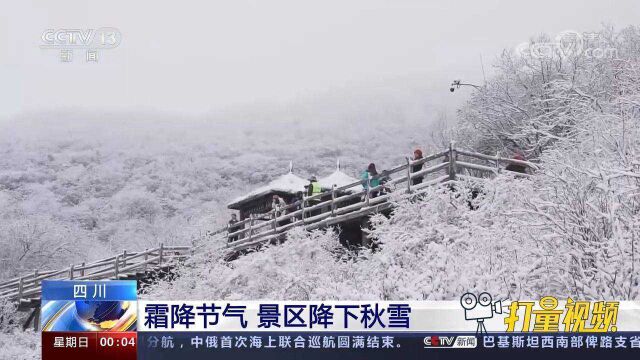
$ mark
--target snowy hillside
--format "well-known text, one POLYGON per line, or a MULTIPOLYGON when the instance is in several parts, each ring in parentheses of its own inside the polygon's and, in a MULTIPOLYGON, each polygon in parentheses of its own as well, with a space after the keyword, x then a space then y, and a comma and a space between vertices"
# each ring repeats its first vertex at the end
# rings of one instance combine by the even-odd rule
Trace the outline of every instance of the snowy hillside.
POLYGON ((616 32, 608 28, 603 29, 597 45, 618 48, 617 58, 589 58, 579 54, 541 58, 506 52, 497 64, 498 74, 475 92, 468 104, 460 110, 459 123, 447 132, 460 142, 488 154, 521 152, 540 163, 541 169, 530 179, 516 179, 505 176, 484 183, 479 198, 470 199, 472 184, 462 184, 463 189, 455 193, 445 189, 435 190, 418 203, 400 202, 390 219, 377 216, 371 236, 381 245, 379 250, 350 253, 340 247, 333 232, 291 233, 286 244, 248 255, 230 263, 221 260, 216 244, 207 244, 209 251, 181 270, 181 277, 175 282, 161 284, 150 291, 151 296, 183 298, 272 299, 453 299, 468 290, 489 291, 509 299, 535 298, 548 294, 590 299, 637 299, 640 295, 639 255, 640 221, 640 30, 632 27, 616 32))

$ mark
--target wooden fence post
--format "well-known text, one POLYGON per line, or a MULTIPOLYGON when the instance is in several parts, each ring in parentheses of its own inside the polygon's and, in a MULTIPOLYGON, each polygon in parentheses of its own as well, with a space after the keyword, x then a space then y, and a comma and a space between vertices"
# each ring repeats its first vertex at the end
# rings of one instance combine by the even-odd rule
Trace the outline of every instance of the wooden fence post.
POLYGON ((163 254, 164 248, 163 243, 161 243, 159 249, 159 265, 161 265, 163 261, 163 254))
POLYGON ((496 151, 496 157, 495 164, 496 170, 496 174, 500 173, 501 171, 498 158, 499 157, 499 153, 500 152, 496 151))
POLYGON ((69 279, 72 280, 74 279, 74 266, 72 263, 70 266, 69 275, 69 279))
POLYGON ((370 202, 371 183, 371 177, 369 173, 367 176, 367 187, 365 195, 365 202, 367 207, 369 206, 370 202))
POLYGON ((123 264, 122 264, 124 268, 127 264, 126 261, 127 257, 127 253, 126 249, 124 250, 123 251, 123 264))
POLYGON ((277 230, 277 212, 274 208, 273 213, 272 227, 275 233, 277 230))
POLYGON ((35 307, 37 308, 34 308, 33 331, 38 331, 40 323, 40 307, 35 307))
POLYGON ((81 265, 82 269, 81 270, 81 276, 84 277, 85 275, 85 262, 82 262, 81 265))
POLYGON ((24 284, 24 277, 20 277, 18 287, 18 299, 19 301, 22 297, 23 290, 24 284))
POLYGON ((148 253, 148 248, 145 249, 144 260, 144 268, 146 271, 147 267, 148 253))
POLYGON ((38 283, 38 279, 37 279, 39 271, 37 270, 39 269, 35 269, 34 274, 34 284, 36 287, 38 283))
POLYGON ((249 223, 249 227, 248 231, 249 235, 248 234, 249 241, 251 240, 253 231, 252 229, 253 225, 253 214, 249 214, 249 219, 250 219, 249 223))
POLYGON ((449 179, 452 180, 456 180, 456 158, 457 156, 453 141, 451 141, 449 145, 449 179))
POLYGON ((412 173, 411 168, 410 161, 409 157, 405 157, 407 165, 407 193, 411 194, 411 185, 412 181, 411 176, 412 173))
POLYGON ((332 185, 331 196, 332 201, 331 204, 331 216, 334 217, 335 215, 336 203, 335 205, 336 195, 336 184, 334 184, 332 185))
POLYGON ((116 281, 118 279, 119 271, 119 256, 121 255, 116 255, 114 263, 114 271, 116 281))
POLYGON ((306 199, 304 195, 302 196, 301 205, 301 209, 302 213, 301 214, 301 219, 304 226, 305 223, 305 217, 306 207, 305 202, 306 204, 306 199))

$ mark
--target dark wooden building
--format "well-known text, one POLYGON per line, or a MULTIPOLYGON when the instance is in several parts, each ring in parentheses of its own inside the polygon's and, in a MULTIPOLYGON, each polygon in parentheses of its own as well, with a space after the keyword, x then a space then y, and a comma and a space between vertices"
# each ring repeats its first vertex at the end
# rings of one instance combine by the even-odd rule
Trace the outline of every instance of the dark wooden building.
POLYGON ((305 191, 305 186, 310 182, 290 172, 275 179, 268 184, 262 187, 256 189, 243 196, 236 198, 228 204, 228 209, 239 210, 239 219, 244 220, 251 214, 257 215, 266 213, 270 211, 272 206, 273 195, 278 195, 284 199, 287 204, 294 203, 298 193, 305 191))

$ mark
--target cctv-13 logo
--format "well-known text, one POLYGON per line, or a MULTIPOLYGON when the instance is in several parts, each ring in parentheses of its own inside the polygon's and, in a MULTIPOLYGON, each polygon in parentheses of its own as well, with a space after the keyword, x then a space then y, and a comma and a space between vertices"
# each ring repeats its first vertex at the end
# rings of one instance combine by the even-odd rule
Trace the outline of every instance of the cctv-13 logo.
POLYGON ((617 321, 619 306, 619 301, 578 301, 568 298, 564 307, 559 307, 559 302, 557 298, 550 296, 544 296, 538 301, 514 301, 507 305, 503 305, 501 301, 494 301, 489 293, 484 292, 477 296, 471 293, 465 293, 460 300, 462 306, 465 311, 465 319, 477 321, 477 333, 487 333, 484 324, 484 320, 493 318, 494 314, 502 314, 504 309, 508 309, 508 315, 503 319, 507 332, 575 332, 598 333, 613 332, 617 331, 617 321))

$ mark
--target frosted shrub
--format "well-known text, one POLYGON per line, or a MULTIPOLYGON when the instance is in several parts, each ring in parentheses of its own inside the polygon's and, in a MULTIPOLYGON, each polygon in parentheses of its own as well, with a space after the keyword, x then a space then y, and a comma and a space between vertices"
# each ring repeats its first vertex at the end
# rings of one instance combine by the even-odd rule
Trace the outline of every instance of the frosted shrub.
POLYGON ((21 275, 27 272, 31 273, 34 269, 61 263, 66 264, 85 250, 83 245, 74 244, 72 240, 74 232, 67 228, 60 226, 43 216, 33 216, 17 220, 10 219, 0 222, 0 262, 0 272, 6 277, 21 275))
POLYGON ((115 202, 118 204, 117 213, 123 215, 129 219, 142 219, 152 223, 161 212, 161 207, 157 200, 149 193, 141 191, 128 191, 126 192, 121 192, 115 196, 115 202))
POLYGON ((507 177, 484 183, 482 194, 477 200, 478 210, 470 210, 471 188, 477 188, 477 184, 460 183, 455 192, 447 188, 433 189, 416 201, 403 201, 398 203, 391 218, 379 217, 372 234, 383 249, 372 255, 370 263, 383 278, 381 294, 384 299, 424 299, 433 300, 454 299, 467 291, 488 291, 498 297, 509 298, 525 297, 537 292, 540 285, 535 278, 538 267, 531 259, 535 257, 535 249, 531 249, 530 242, 522 234, 517 220, 512 211, 529 192, 525 181, 507 177))

